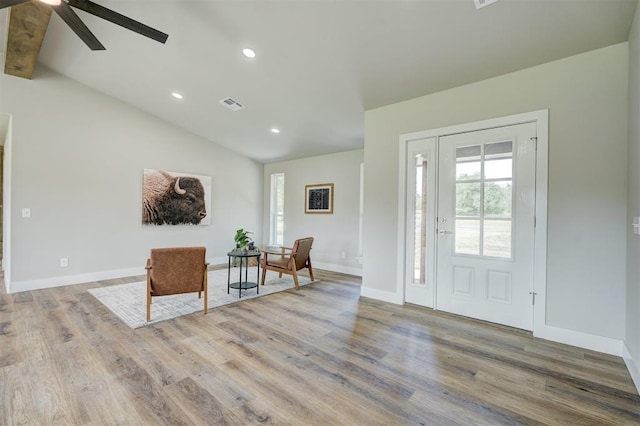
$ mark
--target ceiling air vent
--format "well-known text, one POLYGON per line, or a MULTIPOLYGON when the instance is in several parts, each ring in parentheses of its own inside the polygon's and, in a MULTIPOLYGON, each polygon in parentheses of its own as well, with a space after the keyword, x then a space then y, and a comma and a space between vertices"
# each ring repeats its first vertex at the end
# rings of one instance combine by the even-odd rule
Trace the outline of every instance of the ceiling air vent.
POLYGON ((475 5, 477 9, 479 9, 486 6, 496 2, 499 0, 474 0, 475 5))
POLYGON ((237 111, 244 108, 244 105, 242 104, 230 97, 227 97, 227 98, 220 100, 219 103, 231 110, 233 111, 237 111))

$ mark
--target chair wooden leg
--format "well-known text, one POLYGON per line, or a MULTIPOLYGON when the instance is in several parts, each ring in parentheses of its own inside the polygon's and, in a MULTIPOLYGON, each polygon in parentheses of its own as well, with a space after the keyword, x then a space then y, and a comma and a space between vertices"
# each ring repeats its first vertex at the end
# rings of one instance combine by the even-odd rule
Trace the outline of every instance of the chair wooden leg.
POLYGON ((208 284, 207 271, 205 267, 204 282, 204 314, 206 315, 208 311, 208 284))
POLYGON ((299 286, 297 274, 296 270, 294 269, 292 273, 293 278, 295 286, 295 289, 298 290, 299 288, 299 286))
POLYGON ((310 258, 307 261, 307 266, 308 268, 311 281, 313 281, 314 280, 313 271, 310 258))
POLYGON ((265 283, 266 273, 267 269, 264 267, 263 266, 261 277, 261 285, 264 285, 265 283))
POLYGON ((201 295, 202 292, 201 293, 199 290, 198 295, 199 300, 202 296, 201 295))

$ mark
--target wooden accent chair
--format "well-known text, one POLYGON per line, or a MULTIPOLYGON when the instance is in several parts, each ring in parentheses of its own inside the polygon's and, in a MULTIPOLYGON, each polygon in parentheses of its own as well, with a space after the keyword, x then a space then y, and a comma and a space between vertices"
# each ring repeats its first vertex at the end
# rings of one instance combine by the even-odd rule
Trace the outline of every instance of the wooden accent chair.
POLYGON ((150 322, 150 310, 152 297, 193 292, 198 292, 198 298, 202 298, 201 292, 204 292, 204 314, 207 314, 207 274, 208 264, 205 259, 206 247, 177 247, 175 248, 161 248, 151 249, 150 256, 146 263, 147 277, 147 322, 150 322))
POLYGON ((314 240, 313 236, 296 240, 291 248, 287 247, 282 247, 280 252, 263 251, 261 285, 264 285, 267 270, 271 270, 279 273, 279 278, 283 273, 292 275, 295 284, 295 288, 299 290, 299 286, 297 272, 304 268, 308 268, 311 280, 313 280, 313 272, 310 257, 310 251, 314 240))

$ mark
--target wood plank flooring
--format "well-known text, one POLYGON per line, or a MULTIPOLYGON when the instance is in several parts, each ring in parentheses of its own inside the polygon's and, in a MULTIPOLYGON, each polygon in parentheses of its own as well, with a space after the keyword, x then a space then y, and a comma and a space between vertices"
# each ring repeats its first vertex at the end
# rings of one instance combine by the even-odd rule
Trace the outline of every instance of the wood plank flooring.
POLYGON ((609 425, 640 424, 640 400, 622 359, 532 338, 529 333, 411 306, 398 306, 359 297, 360 279, 319 270, 315 273, 321 281, 301 288, 212 309, 207 316, 198 313, 132 331, 85 290, 89 288, 143 279, 138 277, 12 294, 0 293, 0 425, 214 425, 239 424, 344 425, 419 425, 586 424, 609 425))

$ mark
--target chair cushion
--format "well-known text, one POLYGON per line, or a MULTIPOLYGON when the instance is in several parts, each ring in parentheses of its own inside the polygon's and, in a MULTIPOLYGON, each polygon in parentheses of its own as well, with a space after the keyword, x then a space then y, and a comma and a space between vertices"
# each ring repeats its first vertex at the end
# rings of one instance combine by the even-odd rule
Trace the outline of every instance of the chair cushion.
POLYGON ((266 265, 286 269, 289 262, 289 257, 287 256, 283 258, 279 255, 268 255, 266 258, 266 265))

